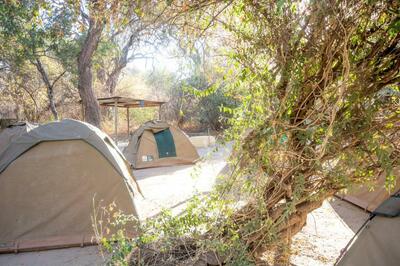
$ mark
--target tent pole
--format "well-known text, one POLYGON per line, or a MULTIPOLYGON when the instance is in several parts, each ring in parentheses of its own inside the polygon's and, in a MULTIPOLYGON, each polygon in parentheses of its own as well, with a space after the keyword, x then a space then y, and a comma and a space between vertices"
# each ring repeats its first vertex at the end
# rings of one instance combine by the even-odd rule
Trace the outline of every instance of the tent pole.
POLYGON ((129 111, 129 106, 127 109, 127 131, 128 141, 129 139, 130 122, 129 111))
POLYGON ((114 107, 114 118, 115 122, 114 120, 115 128, 114 132, 115 134, 115 141, 117 145, 118 143, 118 117, 117 108, 118 108, 117 104, 118 100, 116 99, 115 98, 114 107))

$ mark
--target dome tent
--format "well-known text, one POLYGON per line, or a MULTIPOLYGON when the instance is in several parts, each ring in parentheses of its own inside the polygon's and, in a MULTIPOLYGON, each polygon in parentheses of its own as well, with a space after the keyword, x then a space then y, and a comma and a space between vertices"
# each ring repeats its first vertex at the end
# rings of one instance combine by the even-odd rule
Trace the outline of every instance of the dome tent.
POLYGON ((91 244, 93 240, 93 232, 91 216, 94 211, 94 206, 107 206, 112 203, 116 204, 117 208, 127 214, 137 215, 133 200, 133 195, 138 189, 123 156, 109 137, 97 128, 89 124, 73 120, 63 120, 39 126, 21 135, 10 142, 0 155, 0 208, 2 212, 0 216, 0 252, 35 250, 91 244))
POLYGON ((397 193, 388 198, 384 201, 372 212, 370 216, 356 233, 343 250, 335 265, 340 266, 345 266, 349 265, 356 266, 366 266, 383 265, 392 266, 399 265, 400 259, 400 246, 397 244, 400 237, 400 194, 398 191, 397 193))
POLYGON ((159 121, 148 121, 138 128, 133 134, 128 145, 123 152, 125 156, 135 169, 143 168, 165 166, 181 164, 191 164, 200 158, 195 148, 183 131, 176 127, 165 122, 159 121))

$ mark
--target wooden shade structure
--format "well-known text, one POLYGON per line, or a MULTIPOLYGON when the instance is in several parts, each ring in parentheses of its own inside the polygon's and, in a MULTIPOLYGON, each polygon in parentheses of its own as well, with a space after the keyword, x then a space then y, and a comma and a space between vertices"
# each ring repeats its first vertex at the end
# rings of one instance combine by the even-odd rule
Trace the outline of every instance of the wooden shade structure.
POLYGON ((127 114, 126 112, 127 118, 127 133, 129 138, 129 130, 130 126, 129 115, 129 109, 132 108, 155 107, 159 107, 159 119, 160 117, 160 109, 161 105, 165 103, 164 101, 159 101, 139 99, 132 98, 119 96, 114 96, 110 97, 98 98, 99 105, 105 107, 113 107, 114 109, 115 139, 116 143, 118 142, 117 138, 118 128, 118 121, 117 108, 126 108, 127 114))

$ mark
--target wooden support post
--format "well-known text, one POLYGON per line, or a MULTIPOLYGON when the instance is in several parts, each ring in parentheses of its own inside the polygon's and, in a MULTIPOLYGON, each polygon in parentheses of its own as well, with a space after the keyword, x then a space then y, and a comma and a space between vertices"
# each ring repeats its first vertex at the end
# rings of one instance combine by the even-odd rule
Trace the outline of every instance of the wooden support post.
POLYGON ((115 100, 114 105, 114 116, 115 132, 115 143, 118 144, 118 105, 117 107, 118 100, 115 100))
POLYGON ((158 120, 161 120, 161 105, 159 105, 158 114, 158 120))
POLYGON ((130 130, 130 123, 129 110, 129 106, 127 109, 127 132, 128 142, 129 140, 130 134, 129 136, 130 130))

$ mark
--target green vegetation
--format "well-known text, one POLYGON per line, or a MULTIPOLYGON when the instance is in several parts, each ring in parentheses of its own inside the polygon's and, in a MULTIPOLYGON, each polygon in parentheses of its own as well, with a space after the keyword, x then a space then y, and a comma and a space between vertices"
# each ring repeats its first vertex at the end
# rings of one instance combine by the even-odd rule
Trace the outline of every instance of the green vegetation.
MULTIPOLYGON (((201 259, 211 253, 228 265, 247 265, 258 263, 265 251, 277 253, 272 260, 279 265, 288 263, 291 239, 304 225, 308 213, 319 207, 326 198, 355 184, 368 183, 385 174, 389 191, 397 181, 393 169, 399 166, 400 114, 400 17, 398 1, 340 1, 238 0, 234 1, 155 1, 153 6, 122 1, 114 6, 106 1, 87 1, 87 6, 73 5, 58 9, 56 4, 12 1, 0 7, 0 37, 4 45, 0 46, 0 101, 11 108, 13 102, 21 118, 44 121, 51 116, 45 112, 58 108, 59 117, 80 117, 78 101, 82 100, 87 121, 99 126, 98 109, 93 95, 109 95, 124 89, 116 85, 131 56, 140 54, 139 46, 173 48, 173 55, 182 59, 176 73, 158 69, 146 72, 141 78, 143 84, 156 89, 160 96, 169 96, 171 100, 162 114, 165 118, 187 128, 208 127, 218 130, 225 129, 226 140, 234 141, 231 175, 222 178, 216 190, 204 199, 195 199, 183 215, 176 217, 168 213, 142 224, 139 239, 127 240, 123 231, 114 235, 118 245, 102 242, 112 252, 114 261, 125 265, 127 255, 133 263, 158 264, 201 259), (49 19, 48 11, 59 15, 55 20, 49 19), (86 52, 84 65, 79 63, 86 52), (70 104, 75 107, 60 111, 70 104), (51 81, 46 84, 45 75, 51 81)), ((138 111, 135 120, 147 117, 138 111)))

